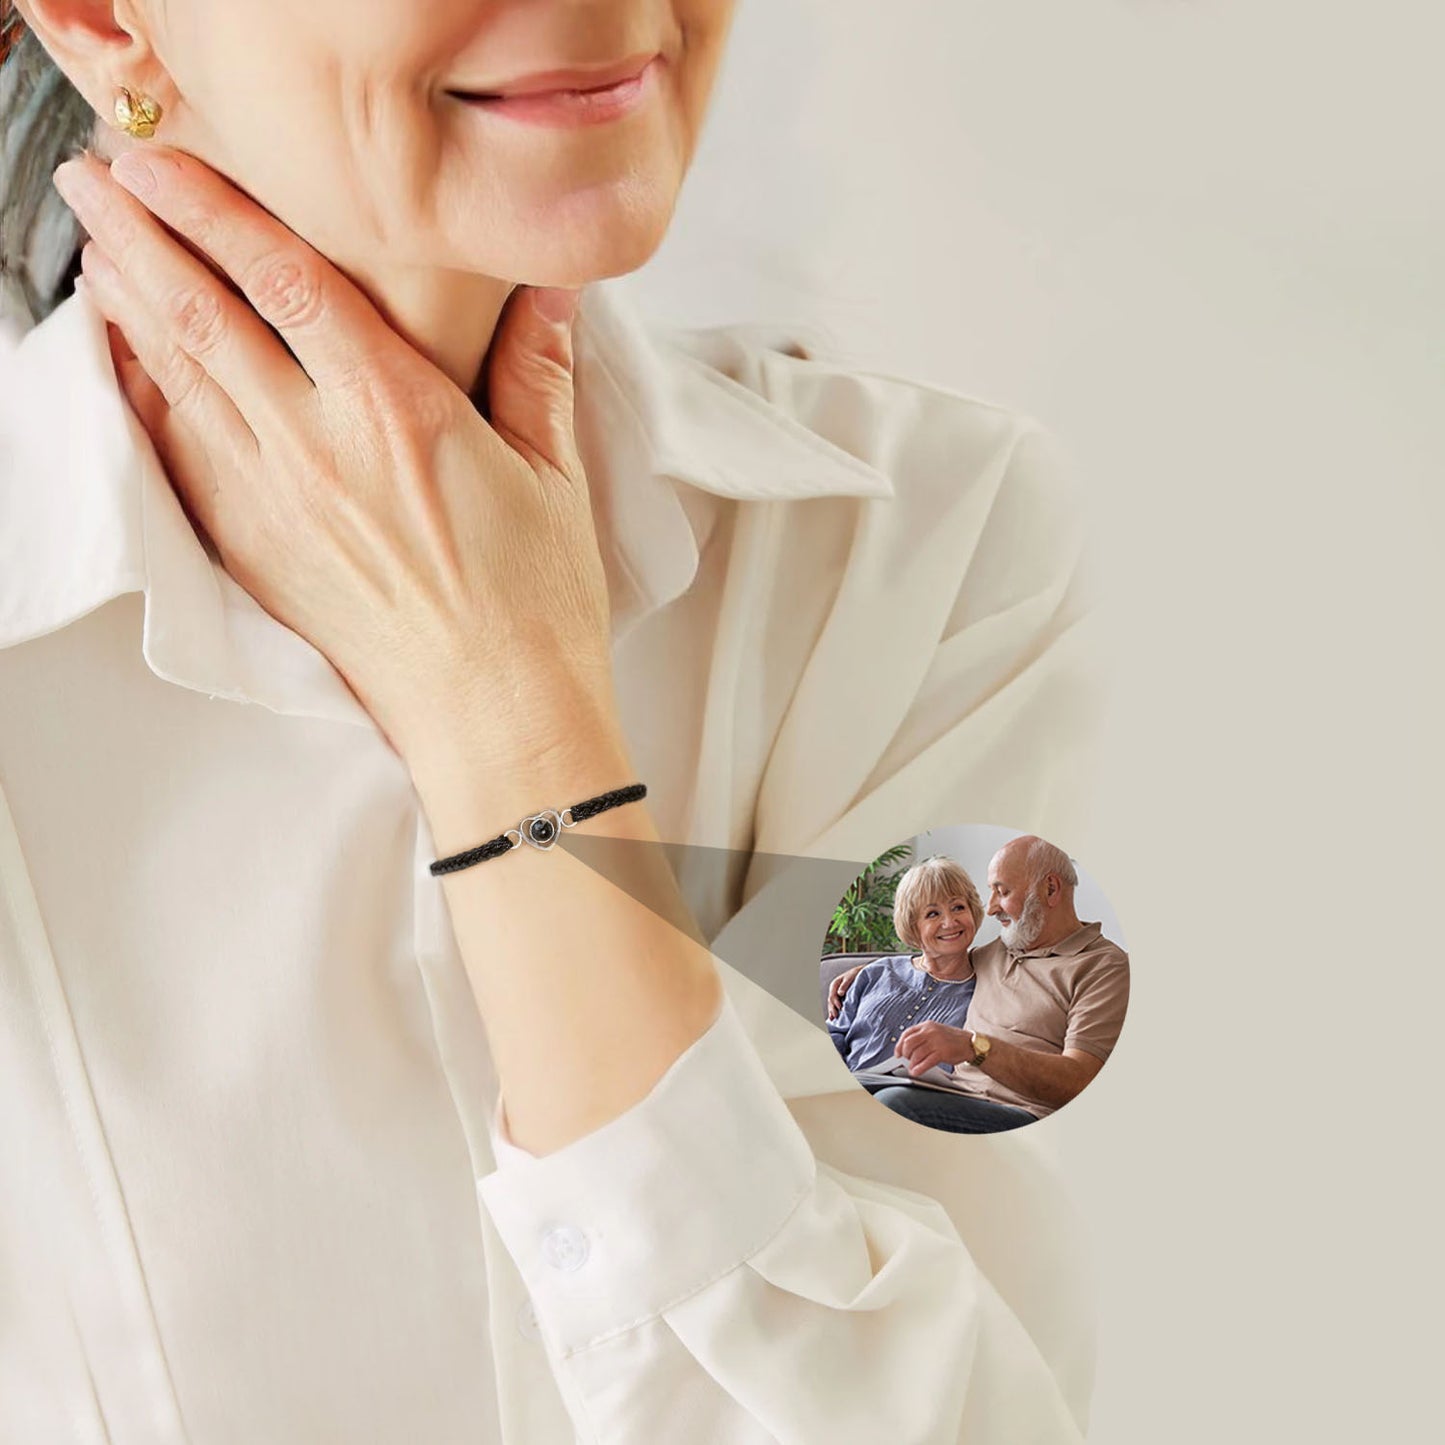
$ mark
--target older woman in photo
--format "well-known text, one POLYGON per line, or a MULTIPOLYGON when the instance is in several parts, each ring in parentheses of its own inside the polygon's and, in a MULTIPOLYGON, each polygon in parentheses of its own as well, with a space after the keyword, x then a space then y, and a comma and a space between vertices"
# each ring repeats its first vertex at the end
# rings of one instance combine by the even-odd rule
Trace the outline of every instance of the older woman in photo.
POLYGON ((821 1032, 668 924, 670 875, 636 899, 556 844, 573 830, 656 859, 660 840, 737 855, 724 883, 688 895, 705 940, 749 905, 752 853, 847 858, 919 828, 998 776, 1038 778, 1076 699, 1077 536, 1038 429, 998 409, 821 359, 759 328, 652 335, 599 280, 637 268, 660 244, 692 158, 732 15, 728 0, 311 0, 26 0, 6 15, 0 82, 0 273, 10 338, 0 364, 0 1438, 22 1440, 512 1443, 697 1439, 1077 1442, 1089 1392, 1088 1308, 1067 1246, 1011 1248, 1004 1220, 1052 1184, 1022 1155, 999 1156, 983 1181, 857 1091, 821 1032), (878 657, 863 704, 837 682, 863 654, 878 657))
POLYGON ((828 1021, 829 1034, 851 1071, 868 1069, 895 1056, 901 1035, 912 1025, 931 1019, 962 1028, 975 985, 970 949, 985 916, 982 899, 970 875, 953 859, 939 856, 912 866, 899 878, 894 897, 894 929, 899 940, 919 953, 889 956, 864 965, 852 976, 838 1013, 828 1021))

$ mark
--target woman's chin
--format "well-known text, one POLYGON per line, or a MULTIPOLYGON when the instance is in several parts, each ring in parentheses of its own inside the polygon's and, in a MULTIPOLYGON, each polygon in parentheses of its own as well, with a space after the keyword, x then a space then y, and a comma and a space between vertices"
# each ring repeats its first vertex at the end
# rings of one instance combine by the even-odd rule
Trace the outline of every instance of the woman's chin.
POLYGON ((671 224, 678 192, 677 178, 635 177, 627 181, 585 186, 518 206, 504 229, 479 217, 460 228, 464 237, 485 239, 485 245, 459 246, 466 256, 464 267, 479 274, 501 277, 521 284, 572 287, 637 270, 657 252, 671 224))
POLYGON ((665 232, 665 228, 654 235, 613 235, 606 238, 606 244, 581 247, 573 254, 560 254, 529 268, 534 273, 525 277, 526 284, 554 286, 579 287, 595 281, 627 274, 639 269, 655 254, 665 232))

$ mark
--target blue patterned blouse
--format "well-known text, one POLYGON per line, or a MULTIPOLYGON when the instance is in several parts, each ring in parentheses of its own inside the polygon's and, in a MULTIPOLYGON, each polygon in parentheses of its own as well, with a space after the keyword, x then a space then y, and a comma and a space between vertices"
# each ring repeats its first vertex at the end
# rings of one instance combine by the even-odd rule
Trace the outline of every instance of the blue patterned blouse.
MULTIPOLYGON (((875 960, 864 967, 845 993, 838 1017, 828 1021, 829 1033, 850 1070, 866 1069, 893 1057, 900 1034, 911 1025, 931 1018, 954 1027, 963 1027, 976 983, 972 975, 961 981, 940 980, 913 964, 913 955, 898 955, 875 960)), ((951 1072, 952 1066, 944 1063, 943 1068, 951 1072)))

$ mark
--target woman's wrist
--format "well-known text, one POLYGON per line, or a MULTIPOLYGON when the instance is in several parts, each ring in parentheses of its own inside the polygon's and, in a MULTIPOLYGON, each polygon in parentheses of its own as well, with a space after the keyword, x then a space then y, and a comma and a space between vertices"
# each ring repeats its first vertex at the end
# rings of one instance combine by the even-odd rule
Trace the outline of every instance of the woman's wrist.
POLYGON ((537 717, 466 727, 454 724, 416 735, 401 749, 440 856, 467 849, 516 825, 521 818, 547 808, 564 809, 587 798, 637 781, 619 723, 607 710, 575 698, 565 704, 560 698, 537 717))

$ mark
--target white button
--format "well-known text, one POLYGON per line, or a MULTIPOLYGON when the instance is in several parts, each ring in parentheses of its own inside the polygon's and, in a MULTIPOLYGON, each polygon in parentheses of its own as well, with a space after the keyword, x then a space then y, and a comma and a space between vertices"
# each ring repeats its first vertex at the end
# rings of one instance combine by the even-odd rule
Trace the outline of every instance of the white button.
POLYGON ((515 1322, 518 1332, 525 1338, 532 1341, 540 1341, 541 1337, 540 1329, 533 1304, 531 1300, 524 1300, 515 1315, 515 1322))
POLYGON ((548 1264, 555 1269, 567 1272, 575 1271, 584 1265, 590 1252, 590 1246, 582 1231, 573 1226, 558 1226, 547 1233, 542 1242, 544 1256, 548 1264))

